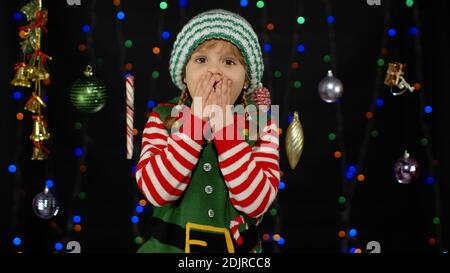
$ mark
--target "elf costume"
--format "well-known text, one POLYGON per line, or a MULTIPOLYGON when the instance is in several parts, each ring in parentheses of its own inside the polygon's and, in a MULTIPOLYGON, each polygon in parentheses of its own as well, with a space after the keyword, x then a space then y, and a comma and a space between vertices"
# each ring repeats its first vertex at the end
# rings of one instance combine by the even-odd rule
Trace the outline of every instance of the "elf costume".
MULTIPOLYGON (((203 128, 209 125, 189 112, 191 102, 189 98, 183 107, 177 104, 178 97, 166 104, 161 104, 154 108, 144 129, 140 159, 137 168, 136 176, 138 185, 150 203, 154 206, 151 237, 137 252, 259 252, 261 248, 256 226, 275 198, 278 190, 279 178, 279 163, 278 128, 276 122, 268 118, 257 138, 248 134, 251 123, 258 120, 256 112, 251 113, 247 120, 242 112, 234 115, 235 123, 224 128, 207 140, 203 139, 203 128), (175 106, 178 111, 183 109, 172 128, 166 128, 163 123, 166 118, 171 116, 175 106), (228 138, 230 131, 233 137, 228 138)), ((249 85, 245 95, 250 98, 260 82, 263 72, 263 60, 258 38, 249 23, 239 15, 223 10, 212 10, 198 15, 189 21, 177 36, 170 60, 170 74, 173 82, 181 89, 185 88, 182 81, 186 64, 195 48, 207 39, 224 39, 234 44, 241 52, 246 63, 249 85)))

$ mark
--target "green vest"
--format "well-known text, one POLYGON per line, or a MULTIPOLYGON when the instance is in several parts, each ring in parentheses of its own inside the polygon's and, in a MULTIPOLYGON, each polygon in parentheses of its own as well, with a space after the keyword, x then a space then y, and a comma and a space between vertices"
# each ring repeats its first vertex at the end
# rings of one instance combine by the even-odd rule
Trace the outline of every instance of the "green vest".
MULTIPOLYGON (((230 231, 230 222, 238 216, 242 215, 249 228, 247 231, 245 225, 240 225, 239 230, 244 239, 244 243, 256 243, 249 250, 260 249, 259 239, 248 239, 243 235, 251 230, 257 235, 255 225, 256 219, 248 217, 235 209, 229 199, 227 188, 218 163, 218 156, 213 141, 207 142, 205 141, 197 164, 194 169, 189 184, 180 198, 173 203, 160 207, 153 207, 152 237, 139 248, 138 252, 180 252, 200 252, 204 251, 221 252, 237 252, 237 245, 230 231), (216 245, 214 249, 207 248, 216 245), (217 244, 223 244, 222 246, 217 247, 217 244)), ((156 106, 153 110, 158 113, 163 121, 170 115, 173 106, 177 104, 179 98, 174 98, 168 104, 156 106)), ((252 146, 256 141, 246 140, 252 146)), ((190 100, 185 104, 190 106, 190 100)))

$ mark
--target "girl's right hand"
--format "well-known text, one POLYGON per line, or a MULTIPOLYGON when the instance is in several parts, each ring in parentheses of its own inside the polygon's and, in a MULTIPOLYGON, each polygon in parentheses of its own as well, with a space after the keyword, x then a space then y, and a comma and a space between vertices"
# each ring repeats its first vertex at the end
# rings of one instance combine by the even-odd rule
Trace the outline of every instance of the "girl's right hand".
POLYGON ((207 73, 201 76, 194 90, 190 90, 190 94, 192 98, 191 111, 192 114, 202 119, 206 119, 209 118, 209 113, 206 113, 206 111, 203 111, 206 105, 205 104, 208 99, 210 94, 214 91, 215 76, 211 72, 207 72, 207 73), (201 98, 201 105, 197 105, 200 101, 199 98, 201 98))

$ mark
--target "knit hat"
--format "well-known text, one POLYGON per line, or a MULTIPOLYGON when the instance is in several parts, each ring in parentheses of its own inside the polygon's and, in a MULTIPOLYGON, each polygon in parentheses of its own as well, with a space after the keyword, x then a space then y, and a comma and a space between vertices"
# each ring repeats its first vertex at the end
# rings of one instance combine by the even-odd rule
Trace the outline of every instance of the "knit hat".
POLYGON ((257 36, 249 22, 240 15, 221 9, 216 9, 201 13, 193 18, 185 25, 177 36, 171 53, 169 69, 170 75, 173 82, 181 91, 184 87, 183 80, 185 66, 195 48, 201 43, 209 39, 221 39, 229 41, 237 47, 243 55, 247 68, 247 73, 250 80, 246 95, 249 95, 256 89, 262 78, 264 67, 261 50, 257 36))

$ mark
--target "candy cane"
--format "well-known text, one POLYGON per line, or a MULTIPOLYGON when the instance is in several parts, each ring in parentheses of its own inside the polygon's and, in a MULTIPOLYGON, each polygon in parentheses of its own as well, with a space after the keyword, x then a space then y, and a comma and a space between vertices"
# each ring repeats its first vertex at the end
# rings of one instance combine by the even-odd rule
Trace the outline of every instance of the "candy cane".
POLYGON ((243 239, 240 234, 239 230, 239 226, 241 225, 245 225, 245 228, 248 229, 248 226, 244 219, 242 215, 238 215, 234 220, 230 221, 230 229, 233 237, 238 245, 242 245, 243 243, 243 239))
POLYGON ((134 103, 134 76, 130 74, 129 73, 126 77, 126 121, 127 131, 126 129, 127 135, 126 141, 127 149, 127 159, 131 159, 133 154, 133 129, 134 129, 133 125, 134 103))

